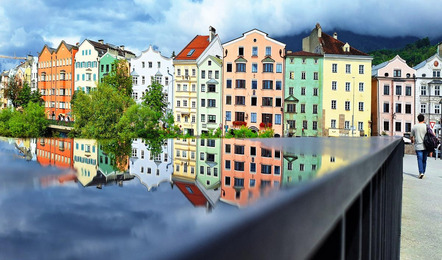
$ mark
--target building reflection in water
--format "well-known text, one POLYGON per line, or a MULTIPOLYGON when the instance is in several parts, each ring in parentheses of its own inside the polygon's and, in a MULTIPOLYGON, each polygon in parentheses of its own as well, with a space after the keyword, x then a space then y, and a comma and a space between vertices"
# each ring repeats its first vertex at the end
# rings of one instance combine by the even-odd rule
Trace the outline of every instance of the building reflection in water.
POLYGON ((308 151, 299 147, 284 150, 282 146, 267 147, 258 139, 174 139, 150 141, 139 138, 126 143, 116 140, 101 141, 76 138, 41 138, 37 139, 15 139, 15 146, 21 156, 29 161, 33 158, 43 166, 52 166, 75 169, 76 177, 73 172, 61 176, 42 178, 44 185, 78 180, 83 187, 94 186, 101 189, 106 185, 116 184, 122 186, 124 181, 130 180, 135 177, 150 191, 154 191, 162 183, 170 184, 172 188, 176 186, 192 205, 212 209, 220 202, 239 207, 247 206, 281 187, 292 187, 319 177, 325 173, 346 165, 349 161, 338 157, 331 151, 308 151))
POLYGON ((130 174, 135 175, 140 181, 149 191, 153 191, 162 183, 167 183, 171 184, 171 178, 173 170, 172 154, 173 150, 172 139, 165 140, 161 146, 161 151, 156 153, 148 149, 148 145, 144 139, 139 138, 132 141, 132 151, 130 159, 130 174))

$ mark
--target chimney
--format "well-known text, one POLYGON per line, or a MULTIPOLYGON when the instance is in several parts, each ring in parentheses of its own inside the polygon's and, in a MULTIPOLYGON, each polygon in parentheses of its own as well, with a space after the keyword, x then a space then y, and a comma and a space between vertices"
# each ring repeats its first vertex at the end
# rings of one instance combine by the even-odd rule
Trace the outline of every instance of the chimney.
POLYGON ((124 51, 125 46, 124 45, 120 45, 120 49, 124 51))
POLYGON ((318 38, 321 37, 322 37, 322 29, 319 23, 317 23, 316 26, 316 28, 318 32, 318 38))
POLYGON ((209 42, 211 42, 215 37, 216 33, 216 29, 214 27, 210 26, 209 27, 209 42))
POLYGON ((103 39, 99 39, 98 41, 100 44, 104 44, 104 40, 103 39))
POLYGON ((338 35, 337 32, 334 32, 333 37, 334 39, 338 39, 338 35))

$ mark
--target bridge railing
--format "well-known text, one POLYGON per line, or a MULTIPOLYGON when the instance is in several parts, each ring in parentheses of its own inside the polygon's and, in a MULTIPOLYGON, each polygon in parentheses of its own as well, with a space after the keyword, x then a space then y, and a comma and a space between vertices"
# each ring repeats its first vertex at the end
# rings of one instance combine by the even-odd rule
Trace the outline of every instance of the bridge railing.
POLYGON ((400 236, 402 200, 402 182, 404 145, 402 139, 378 137, 380 138, 358 138, 364 141, 354 141, 347 138, 299 138, 293 143, 284 139, 278 142, 283 146, 300 147, 316 147, 328 142, 329 151, 339 151, 345 158, 347 154, 350 162, 344 166, 336 169, 307 185, 282 191, 279 197, 265 207, 250 214, 219 234, 211 234, 208 230, 205 237, 196 246, 183 249, 177 254, 172 254, 171 258, 190 259, 400 259, 400 236), (349 157, 359 151, 364 154, 353 160, 349 157))

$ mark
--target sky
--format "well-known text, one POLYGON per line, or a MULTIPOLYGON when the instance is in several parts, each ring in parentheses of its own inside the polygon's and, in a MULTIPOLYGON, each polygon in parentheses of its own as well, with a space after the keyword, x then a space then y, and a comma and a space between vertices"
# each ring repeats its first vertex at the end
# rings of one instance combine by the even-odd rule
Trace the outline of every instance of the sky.
MULTIPOLYGON (((71 1, 49 0, 0 0, 0 55, 16 56, 23 57, 29 54, 37 56, 45 44, 57 48, 62 39, 71 44, 81 43, 86 39, 97 40, 102 39, 107 43, 123 46, 138 55, 150 45, 157 46, 164 56, 170 56, 173 50, 176 54, 182 49, 197 35, 208 35, 210 25, 215 28, 223 43, 241 36, 245 32, 255 28, 268 33, 270 37, 278 37, 310 32, 318 21, 325 32, 336 29, 347 30, 357 33, 380 36, 401 36, 436 37, 442 35, 442 21, 439 10, 440 0, 417 1, 413 0, 285 0, 154 0, 83 0, 71 1)), ((0 59, 4 69, 15 60, 0 59)))

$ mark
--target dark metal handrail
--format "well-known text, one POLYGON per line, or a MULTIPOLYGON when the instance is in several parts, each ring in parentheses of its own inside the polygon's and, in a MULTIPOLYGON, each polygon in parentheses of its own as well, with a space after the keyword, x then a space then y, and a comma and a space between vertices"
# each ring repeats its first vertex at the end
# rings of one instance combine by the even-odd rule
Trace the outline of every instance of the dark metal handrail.
MULTIPOLYGON (((257 210, 250 212, 242 219, 225 230, 214 232, 189 247, 178 249, 178 253, 165 257, 184 259, 400 259, 400 233, 401 219, 403 159, 404 147, 402 139, 360 138, 368 141, 354 150, 340 151, 344 154, 351 153, 360 149, 368 149, 365 155, 360 157, 343 167, 335 170, 308 184, 281 192, 277 199, 257 210), (365 144, 379 141, 383 143, 375 148, 365 144)), ((313 147, 319 139, 304 139, 293 144, 283 138, 280 141, 281 145, 313 147)), ((336 144, 332 149, 341 149, 336 144)), ((349 138, 344 142, 353 142, 349 138)))

